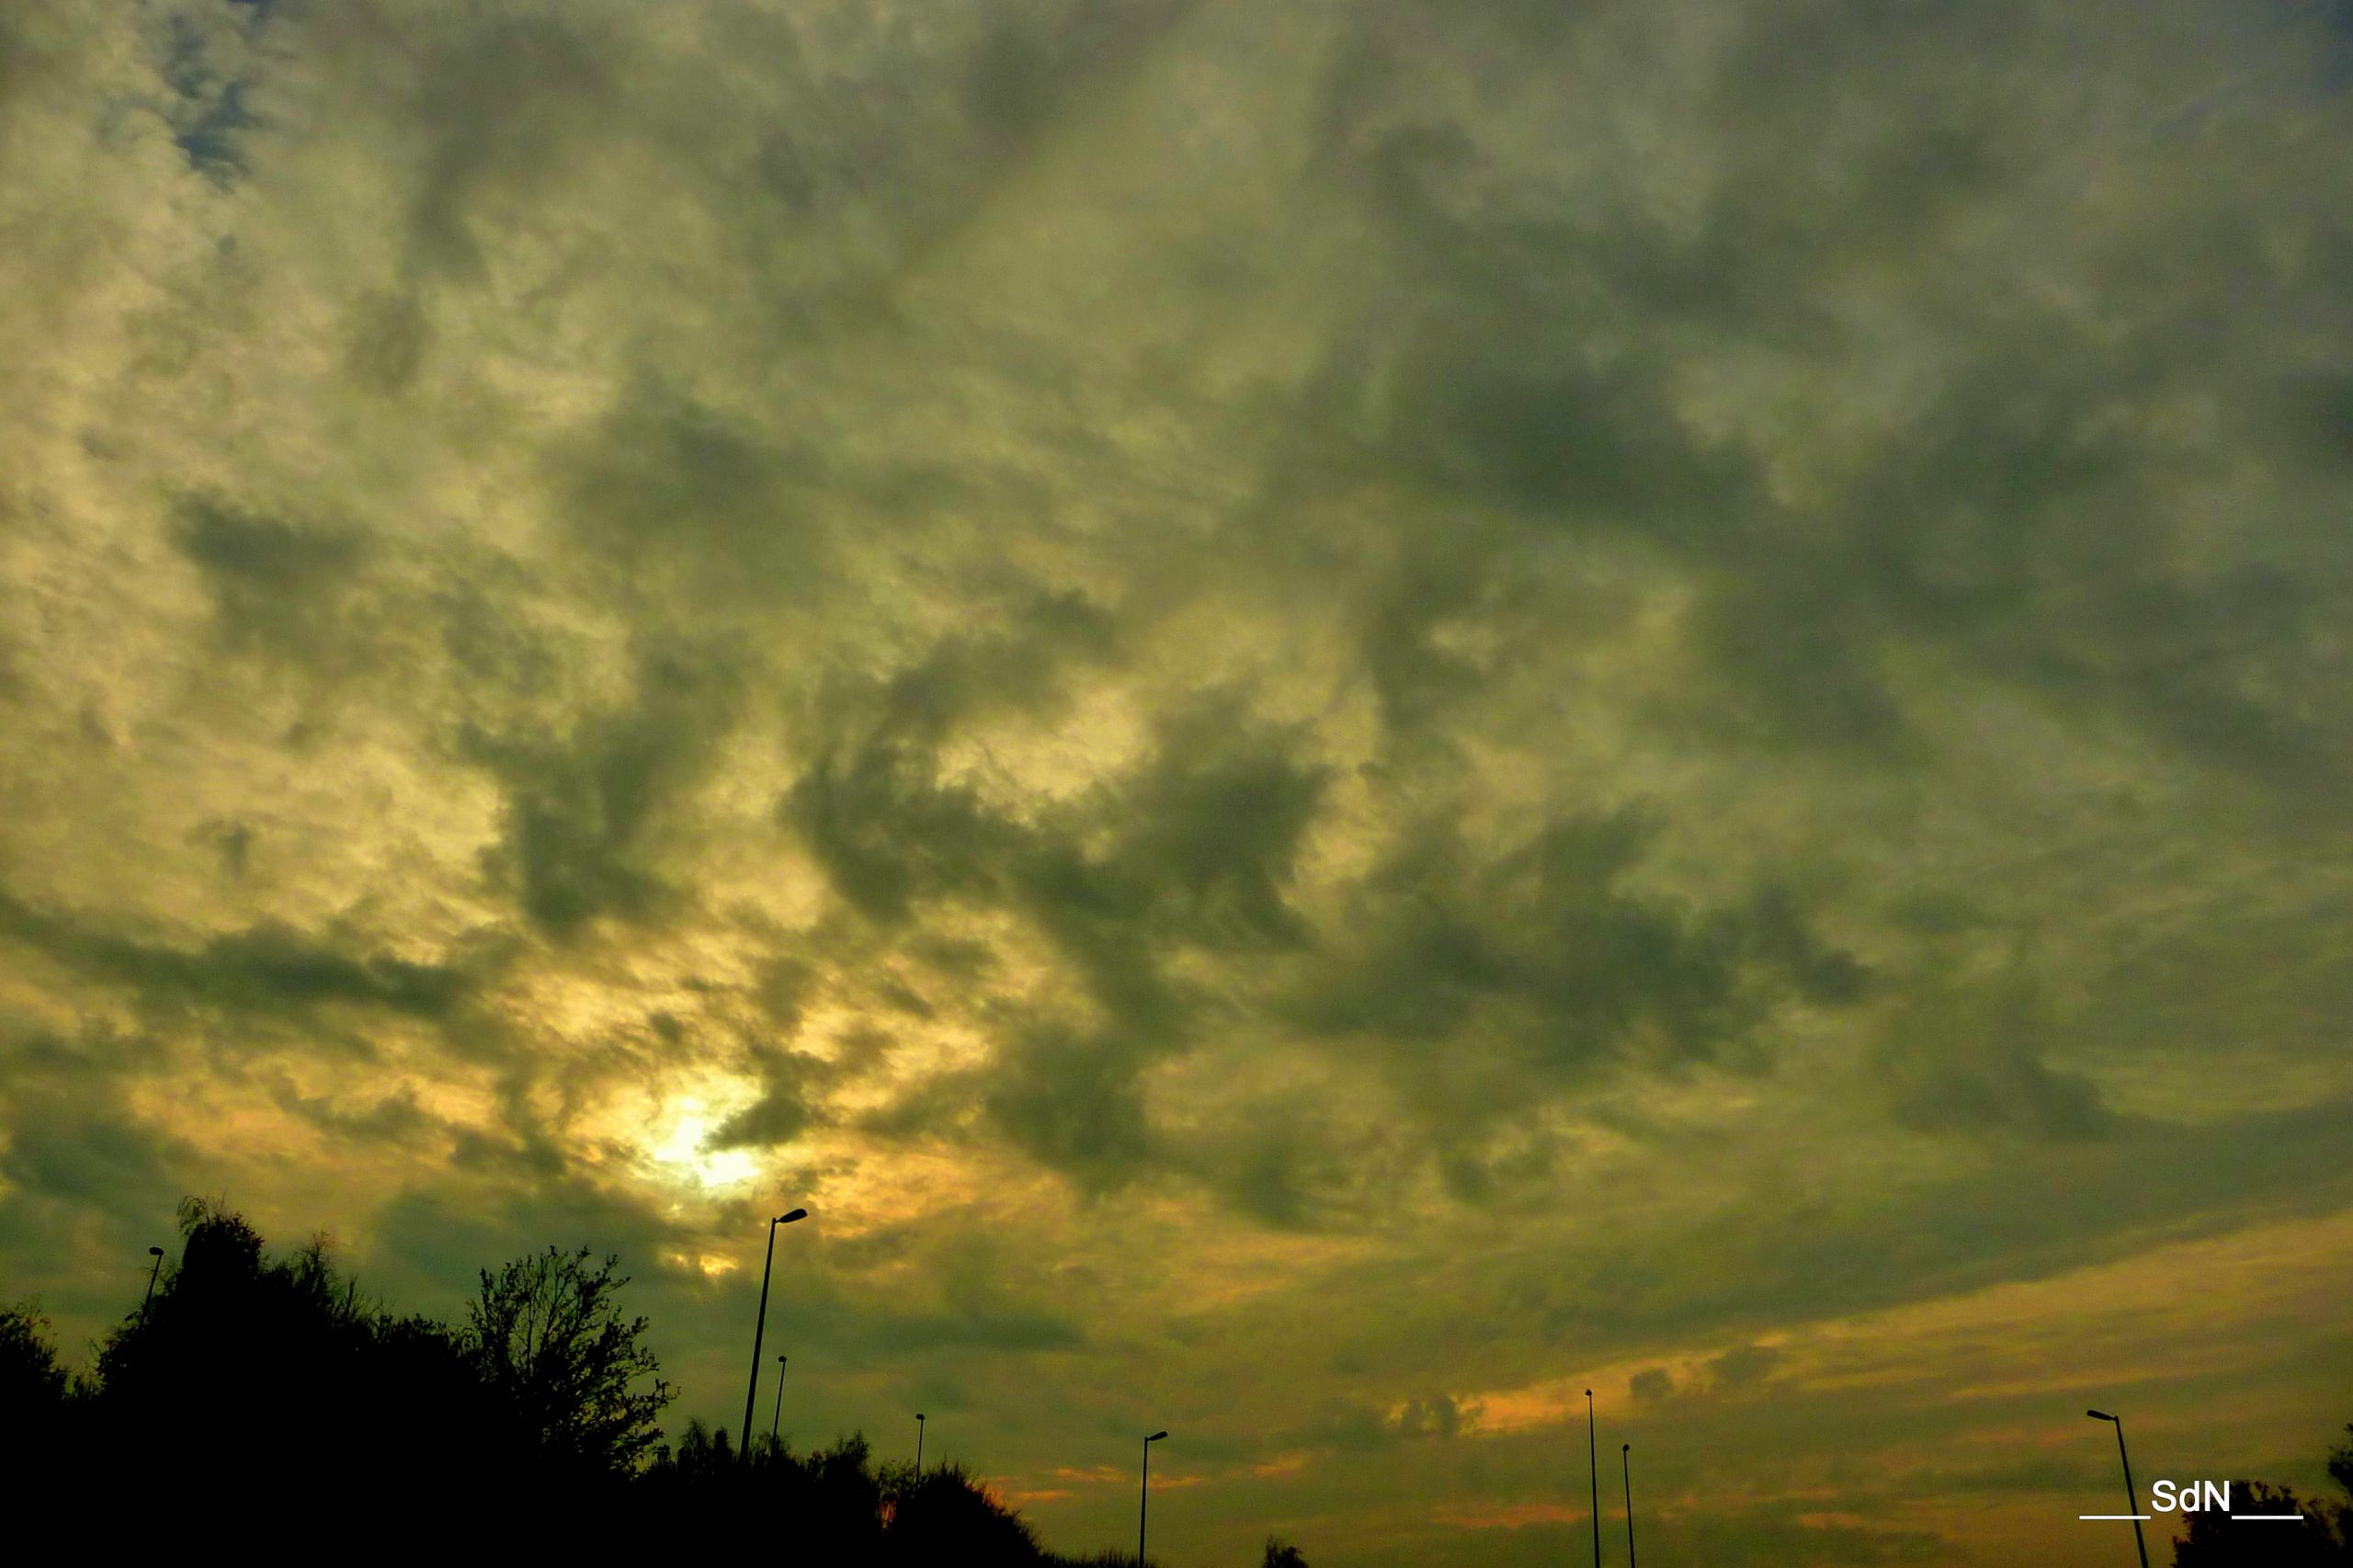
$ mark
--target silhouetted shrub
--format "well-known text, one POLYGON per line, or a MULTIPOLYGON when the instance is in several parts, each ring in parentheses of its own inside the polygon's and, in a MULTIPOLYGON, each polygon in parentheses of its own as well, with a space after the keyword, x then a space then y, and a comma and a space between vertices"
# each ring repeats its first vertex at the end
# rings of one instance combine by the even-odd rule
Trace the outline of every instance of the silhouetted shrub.
MULTIPOLYGON (((618 1259, 550 1248, 485 1271, 463 1327, 387 1312, 338 1271, 324 1237, 273 1261, 254 1228, 220 1200, 190 1199, 180 1210, 181 1256, 160 1270, 153 1298, 104 1338, 89 1378, 72 1381, 58 1362, 44 1321, 29 1304, 0 1311, 0 1456, 19 1495, 107 1495, 121 1520, 165 1520, 185 1543, 250 1554, 263 1540, 352 1529, 362 1556, 383 1555, 397 1543, 436 1552, 676 1551, 753 1548, 803 1568, 1135 1568, 1122 1551, 1069 1559, 1041 1551, 1029 1526, 959 1466, 877 1465, 861 1435, 805 1454, 762 1437, 744 1454, 726 1432, 690 1420, 675 1446, 663 1442, 654 1417, 672 1395, 644 1339, 647 1322, 620 1313, 618 1259)), ((1296 1551, 1270 1541, 1268 1568, 1304 1568, 1296 1551)))
POLYGON ((646 1319, 623 1320, 614 1298, 628 1278, 616 1276, 617 1256, 591 1269, 586 1248, 567 1255, 553 1246, 509 1263, 495 1274, 482 1270, 480 1297, 471 1304, 464 1341, 492 1402, 514 1424, 516 1438, 532 1447, 549 1473, 578 1480, 632 1473, 661 1435, 654 1418, 674 1394, 642 1340, 646 1319), (638 1389, 639 1379, 653 1379, 651 1388, 638 1389))
POLYGON ((2331 1450, 2327 1471, 2347 1493, 2345 1503, 2299 1500, 2292 1489, 2246 1480, 2231 1483, 2232 1509, 2185 1515, 2188 1535, 2175 1542, 2174 1568, 2347 1568, 2353 1563, 2353 1442, 2331 1450), (2232 1519, 2228 1514, 2303 1514, 2303 1525, 2232 1519))

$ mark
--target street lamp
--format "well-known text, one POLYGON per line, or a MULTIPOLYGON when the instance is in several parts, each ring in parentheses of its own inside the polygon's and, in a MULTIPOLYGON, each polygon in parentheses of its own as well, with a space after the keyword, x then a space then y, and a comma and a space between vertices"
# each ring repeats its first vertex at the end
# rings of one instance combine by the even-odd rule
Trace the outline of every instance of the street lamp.
POLYGON ((1597 1451, 1594 1426, 1593 1391, 1589 1388, 1585 1391, 1588 1403, 1589 1470, 1590 1473, 1595 1568, 1600 1568, 1600 1534, 1598 1523, 1597 1483, 1597 1451))
POLYGON ((2142 1530, 2137 1492, 2131 1478, 2120 1417, 2093 1409, 2086 1411, 2088 1417, 2114 1425, 2128 1491, 2128 1499, 2141 1568, 2148 1568, 2148 1560, 2142 1530))
POLYGON ((915 1476, 919 1480, 922 1473, 922 1460, 926 1415, 922 1413, 916 1413, 915 1418, 918 1426, 918 1441, 915 1460, 915 1476))
POLYGON ((1169 1433, 1165 1429, 1148 1436, 1142 1442, 1142 1482, 1140 1498, 1139 1527, 1138 1568, 1145 1568, 1145 1528, 1148 1511, 1149 1460, 1151 1443, 1168 1437, 1169 1433))
POLYGON ((806 1218, 807 1210, 797 1208, 784 1215, 773 1218, 769 1222, 767 1249, 747 1393, 745 1413, 741 1429, 741 1458, 747 1465, 752 1446, 750 1434, 756 1402, 757 1378, 773 1256, 775 1233, 777 1226, 806 1218))
POLYGON ((1621 1443, 1621 1464, 1623 1471, 1626 1508, 1626 1522, 1629 1543, 1629 1568, 1635 1568, 1635 1540, 1631 1501, 1631 1443, 1621 1443))
POLYGON ((153 1261, 151 1269, 151 1278, 142 1305, 141 1314, 142 1322, 151 1304, 164 1256, 164 1249, 159 1246, 152 1245, 147 1249, 153 1261))
POLYGON ((773 1449, 777 1444, 784 1373, 788 1358, 788 1355, 780 1354, 779 1358, 779 1370, 776 1398, 772 1414, 771 1441, 773 1449))

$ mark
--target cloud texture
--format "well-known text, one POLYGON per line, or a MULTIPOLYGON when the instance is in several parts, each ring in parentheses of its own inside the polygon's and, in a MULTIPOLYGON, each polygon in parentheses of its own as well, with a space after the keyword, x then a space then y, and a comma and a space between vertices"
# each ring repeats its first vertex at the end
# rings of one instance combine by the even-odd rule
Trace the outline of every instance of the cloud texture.
POLYGON ((1169 1426, 1168 1562, 1241 1562, 1270 1527, 1337 1562, 1537 1562, 1586 1526, 1565 1454, 1587 1385, 1642 1458, 1646 1538, 1693 1561, 2072 1562, 2078 1497, 2109 1484, 2085 1393, 2130 1403, 2161 1473, 2306 1475, 2353 1349, 2327 1308, 2353 1280, 2353 182, 2342 10, 2294 4, 1106 0, 686 6, 36 0, 0 18, 0 1280, 86 1338, 124 1305, 179 1193, 220 1190, 281 1240, 330 1225, 363 1276, 405 1305, 447 1310, 481 1265, 548 1242, 621 1250, 689 1415, 732 1412, 761 1215, 802 1201, 774 1316, 804 1438, 915 1411, 1067 1547, 1119 1538, 1133 1437, 1169 1426))

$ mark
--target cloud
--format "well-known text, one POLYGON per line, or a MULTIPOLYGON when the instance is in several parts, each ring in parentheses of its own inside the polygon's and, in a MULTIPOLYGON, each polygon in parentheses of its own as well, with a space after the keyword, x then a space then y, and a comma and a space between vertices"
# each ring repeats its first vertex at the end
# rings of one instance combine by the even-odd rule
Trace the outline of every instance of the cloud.
POLYGON ((678 895, 664 880, 651 851, 661 812, 680 790, 694 782, 733 722, 737 687, 731 667, 699 650, 655 645, 637 653, 633 700, 610 711, 580 716, 563 738, 472 733, 464 741, 468 753, 505 786, 502 841, 484 856, 489 877, 510 889, 531 921, 552 935, 568 937, 597 915, 644 920, 678 895))
MULTIPOLYGON (((2342 30, 2314 8, 1726 0, 1694 6, 1173 3, 656 7, 154 3, 0 17, 0 1272, 39 1283, 71 1336, 97 1333, 181 1190, 227 1190, 275 1236, 346 1230, 369 1280, 419 1305, 459 1301, 477 1267, 551 1242, 620 1251, 693 1415, 732 1415, 759 1221, 786 1196, 817 1217, 778 1264, 803 1431, 949 1409, 989 1474, 1080 1472, 1163 1424, 1212 1459, 1185 1499, 1203 1552, 1254 1553, 1274 1509, 1313 1557, 1459 1562, 1559 1545, 1547 1436, 1470 1437, 1475 1391, 1622 1385, 1638 1454, 1658 1453, 1661 1551, 1699 1560, 2016 1562, 2052 1487, 1954 1363, 1824 1410, 1818 1444, 1747 1423, 1808 1387, 1807 1334, 2343 1207, 2347 692, 2340 515, 2348 428, 2342 30), (1745 1492, 1705 1491, 1670 1428, 1704 1399, 1745 1492), (2006 1473, 2004 1535, 1937 1499, 2006 1473)), ((2290 1382, 2269 1371, 2233 1419, 2291 1452, 2290 1382)), ((1126 1528, 1110 1486, 1053 1502, 1076 1541, 1126 1528)))
POLYGON ((225 933, 192 949, 140 940, 64 915, 40 910, 0 891, 0 934, 96 980, 127 987, 152 1003, 165 1006, 211 1006, 239 1013, 297 1012, 329 1004, 352 1004, 428 1017, 447 1017, 461 1003, 471 988, 471 976, 459 965, 416 962, 383 952, 353 952, 269 923, 225 933))

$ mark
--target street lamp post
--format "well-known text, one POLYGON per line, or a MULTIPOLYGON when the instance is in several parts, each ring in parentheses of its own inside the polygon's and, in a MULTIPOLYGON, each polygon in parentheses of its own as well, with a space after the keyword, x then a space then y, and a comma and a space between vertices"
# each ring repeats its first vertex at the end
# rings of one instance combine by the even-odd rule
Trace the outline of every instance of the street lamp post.
POLYGON ((772 1266, 775 1233, 778 1226, 806 1218, 806 1209, 797 1208, 786 1214, 771 1219, 767 1234, 767 1251, 747 1391, 745 1413, 740 1433, 741 1460, 748 1465, 752 1444, 750 1435, 756 1403, 756 1385, 772 1266))
POLYGON ((1636 1568, 1634 1525, 1631 1512, 1631 1443, 1621 1443, 1621 1464, 1623 1471, 1626 1510, 1626 1523, 1629 1544, 1629 1568, 1636 1568))
POLYGON ((2148 1568, 2148 1559, 2142 1529, 2137 1491, 2132 1480, 2120 1417, 2093 1409, 2086 1411, 2088 1417, 2111 1424, 2115 1427, 2128 1493, 2128 1499, 2141 1568, 2148 1568))
POLYGON ((772 1415, 771 1440, 773 1449, 777 1443, 780 1415, 780 1405, 784 1375, 788 1358, 788 1355, 780 1354, 779 1358, 779 1369, 777 1392, 772 1415))
POLYGON ((142 1322, 152 1302, 164 1256, 164 1248, 152 1244, 147 1250, 153 1260, 151 1269, 151 1278, 142 1308, 141 1315, 142 1322))
POLYGON ((918 1441, 915 1460, 915 1477, 920 1480, 923 1465, 923 1450, 926 1417, 923 1413, 916 1413, 915 1417, 918 1428, 918 1441))
POLYGON ((1585 1390, 1588 1402, 1589 1469, 1590 1473, 1594 1554, 1595 1568, 1599 1568, 1601 1545, 1598 1520, 1597 1484, 1597 1451, 1594 1424, 1593 1390, 1585 1390))
POLYGON ((1143 1440, 1142 1481, 1139 1517, 1139 1542, 1137 1557, 1137 1568, 1145 1568, 1146 1524, 1148 1510, 1150 1446, 1154 1442, 1167 1437, 1168 1432, 1164 1429, 1149 1436, 1143 1440))

